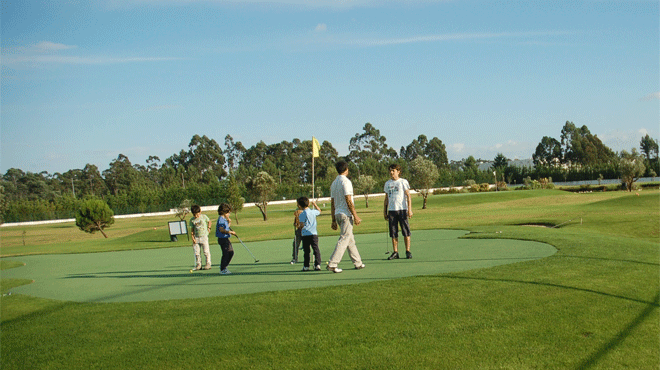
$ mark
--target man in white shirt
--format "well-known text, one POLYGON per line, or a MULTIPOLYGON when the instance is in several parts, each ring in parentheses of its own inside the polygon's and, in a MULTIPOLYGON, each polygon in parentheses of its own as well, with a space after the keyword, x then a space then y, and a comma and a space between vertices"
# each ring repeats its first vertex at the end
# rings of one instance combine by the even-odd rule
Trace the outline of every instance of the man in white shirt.
POLYGON ((334 251, 331 256, 328 263, 327 269, 335 273, 343 272, 337 267, 347 248, 350 257, 356 269, 361 269, 365 267, 362 261, 354 239, 353 230, 353 224, 358 225, 361 223, 361 219, 357 215, 353 201, 353 189, 351 181, 347 178, 348 172, 348 164, 344 161, 340 161, 335 164, 338 175, 331 185, 331 200, 332 230, 340 229, 340 236, 334 251))
POLYGON ((384 188, 385 193, 384 208, 384 217, 389 223, 389 234, 392 239, 393 253, 387 258, 390 260, 399 258, 398 249, 398 233, 399 225, 401 225, 401 231, 404 238, 406 253, 406 258, 411 259, 412 255, 410 251, 410 236, 411 234, 408 219, 413 217, 409 183, 406 179, 400 178, 401 168, 399 164, 391 164, 389 168, 391 179, 386 182, 384 188))

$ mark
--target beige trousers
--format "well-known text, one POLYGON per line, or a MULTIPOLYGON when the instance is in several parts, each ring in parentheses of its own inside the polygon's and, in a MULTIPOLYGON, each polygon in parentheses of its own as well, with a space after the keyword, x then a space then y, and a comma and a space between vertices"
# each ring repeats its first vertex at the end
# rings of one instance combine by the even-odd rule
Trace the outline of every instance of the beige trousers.
POLYGON ((342 214, 336 214, 335 218, 340 229, 340 236, 334 251, 329 260, 328 266, 331 268, 335 268, 341 260, 347 248, 348 249, 349 255, 355 267, 361 266, 362 264, 361 257, 357 248, 356 245, 353 233, 353 218, 342 214))
POLYGON ((208 236, 195 236, 197 243, 193 244, 193 248, 195 257, 195 265, 200 267, 201 263, 201 254, 200 248, 205 255, 206 265, 211 266, 211 257, 209 244, 208 240, 208 236))

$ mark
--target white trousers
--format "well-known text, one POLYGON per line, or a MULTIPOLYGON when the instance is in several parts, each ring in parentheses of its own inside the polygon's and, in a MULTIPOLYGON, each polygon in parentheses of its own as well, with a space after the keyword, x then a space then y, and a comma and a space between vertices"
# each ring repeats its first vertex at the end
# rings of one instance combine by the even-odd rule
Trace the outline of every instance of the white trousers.
POLYGON ((195 266, 201 266, 201 258, 200 249, 202 249, 205 256, 206 261, 206 265, 211 266, 211 257, 209 244, 208 240, 208 236, 195 236, 197 243, 193 244, 193 248, 195 257, 195 266))
POLYGON ((341 260, 347 248, 348 249, 349 255, 355 267, 361 266, 362 264, 361 257, 356 245, 353 233, 353 217, 341 214, 336 214, 335 218, 340 229, 340 236, 334 251, 329 260, 328 266, 331 268, 335 268, 341 260))

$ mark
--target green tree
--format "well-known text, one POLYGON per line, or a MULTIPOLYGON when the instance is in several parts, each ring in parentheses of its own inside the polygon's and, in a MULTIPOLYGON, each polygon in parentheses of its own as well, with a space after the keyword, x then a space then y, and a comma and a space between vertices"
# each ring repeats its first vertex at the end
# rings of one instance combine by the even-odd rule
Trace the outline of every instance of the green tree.
POLYGON ((427 159, 431 160, 438 168, 442 168, 448 166, 448 158, 446 150, 446 147, 441 140, 434 136, 427 144, 424 150, 424 153, 427 159))
POLYGON ((105 180, 107 187, 113 195, 118 195, 121 191, 126 192, 130 189, 131 183, 135 182, 137 178, 137 170, 132 165, 128 157, 120 153, 117 158, 112 161, 109 168, 102 173, 105 180))
POLYGON ((178 206, 174 208, 176 217, 180 219, 182 221, 184 221, 186 217, 191 211, 192 201, 189 199, 183 199, 178 206))
POLYGON ((246 149, 241 142, 234 142, 233 138, 228 134, 225 138, 225 146, 226 148, 223 153, 226 159, 226 164, 227 172, 231 174, 238 168, 246 151, 246 149))
POLYGON ((236 223, 238 224, 238 212, 242 210, 246 199, 241 196, 240 189, 236 180, 234 176, 230 175, 227 181, 226 196, 227 194, 227 202, 230 206, 235 216, 236 223))
POLYGON ((494 170, 498 171, 498 173, 504 173, 504 169, 508 166, 508 158, 505 157, 502 153, 498 153, 496 157, 495 157, 492 166, 491 164, 491 169, 494 170))
POLYGON ((501 176, 503 183, 504 181, 509 160, 502 153, 498 153, 493 162, 491 166, 491 170, 493 170, 495 175, 495 185, 497 189, 498 183, 497 176, 501 176))
POLYGON ((648 175, 655 177, 652 173, 656 173, 660 172, 659 151, 659 147, 658 142, 647 134, 640 140, 640 150, 644 155, 646 159, 646 166, 648 170, 648 175))
POLYGON ((422 209, 427 209, 427 199, 431 188, 433 187, 439 176, 438 167, 430 160, 420 157, 418 157, 411 162, 409 167, 411 179, 411 186, 421 194, 423 198, 423 205, 422 209))
POLYGON ((213 139, 208 138, 206 135, 202 136, 194 135, 189 144, 188 160, 187 162, 188 166, 193 166, 199 172, 200 176, 205 183, 211 182, 214 177, 216 181, 226 175, 224 168, 225 160, 222 150, 217 142, 213 139))
POLYGON ((619 164, 619 168, 621 179, 625 184, 628 191, 632 191, 634 182, 640 178, 644 173, 646 168, 644 164, 644 158, 637 152, 636 148, 633 148, 630 154, 625 150, 621 152, 621 156, 619 164))
POLYGON ((535 152, 532 156, 533 162, 535 166, 546 166, 557 165, 561 163, 562 155, 562 150, 561 143, 552 137, 544 136, 541 141, 537 146, 535 152))
POLYGON ((469 156, 468 158, 464 160, 462 167, 462 168, 464 175, 464 179, 467 180, 471 179, 476 181, 477 179, 479 170, 478 169, 478 165, 476 160, 473 156, 469 156))
POLYGON ((369 207, 368 200, 368 195, 373 189, 377 182, 373 178, 373 176, 367 175, 360 175, 355 181, 353 185, 356 193, 364 194, 365 200, 365 205, 367 209, 369 207))
POLYGON ((5 217, 5 215, 7 211, 8 203, 7 198, 5 194, 5 188, 1 183, 0 186, 0 225, 4 223, 5 217))
POLYGON ((424 135, 419 135, 418 138, 413 140, 409 145, 405 147, 401 147, 399 156, 406 161, 411 161, 420 156, 425 156, 425 149, 428 143, 428 138, 424 135))
POLYGON ((269 201, 273 199, 277 185, 274 179, 265 171, 261 171, 255 176, 248 179, 246 183, 247 190, 253 198, 257 207, 258 207, 262 214, 264 221, 267 221, 267 205, 269 201))
POLYGON ((659 147, 658 142, 651 137, 647 134, 640 140, 640 148, 641 152, 645 155, 646 159, 650 161, 653 159, 658 159, 658 155, 659 147))
POLYGON ((429 141, 425 135, 419 135, 417 139, 414 139, 407 147, 401 147, 399 157, 408 163, 419 156, 423 156, 428 159, 434 162, 438 168, 445 167, 448 163, 448 159, 445 145, 443 144, 441 140, 436 137, 433 138, 429 141))
POLYGON ((567 121, 561 132, 561 144, 563 152, 563 163, 573 166, 592 166, 611 162, 617 157, 611 149, 604 145, 598 137, 591 134, 586 125, 578 128, 572 122, 567 121))
POLYGON ((105 238, 108 238, 107 234, 103 230, 114 223, 114 214, 113 212, 105 201, 99 199, 89 198, 82 203, 76 215, 76 225, 83 231, 92 234, 99 230, 105 238))
POLYGON ((97 166, 92 164, 88 164, 84 167, 82 176, 83 190, 83 196, 87 195, 99 197, 106 193, 107 189, 106 184, 97 166))
POLYGON ((380 134, 380 131, 374 127, 371 123, 366 123, 363 128, 363 133, 356 133, 354 137, 350 139, 348 161, 353 163, 357 166, 358 174, 372 175, 377 178, 383 174, 387 173, 385 163, 397 158, 397 152, 386 144, 386 137, 380 134))

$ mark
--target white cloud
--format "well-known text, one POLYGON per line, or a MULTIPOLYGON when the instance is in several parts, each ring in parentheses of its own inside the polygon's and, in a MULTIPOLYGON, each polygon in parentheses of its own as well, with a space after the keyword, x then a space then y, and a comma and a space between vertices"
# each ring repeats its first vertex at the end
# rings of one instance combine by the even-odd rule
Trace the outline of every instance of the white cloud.
POLYGON ((456 143, 452 144, 448 147, 450 151, 456 153, 460 153, 464 150, 465 146, 465 144, 461 143, 456 143))
POLYGON ((18 47, 3 49, 2 64, 9 65, 21 64, 29 66, 32 65, 57 64, 78 65, 111 64, 145 62, 153 62, 175 60, 179 60, 183 58, 165 57, 119 57, 94 55, 90 56, 72 55, 65 55, 65 51, 79 48, 74 45, 68 45, 46 41, 42 41, 38 43, 27 47, 18 47))
POLYGON ((81 65, 106 64, 113 64, 139 62, 151 62, 160 61, 177 60, 181 58, 157 57, 116 57, 94 56, 87 57, 75 56, 59 56, 53 55, 51 56, 27 56, 11 57, 5 58, 5 63, 10 64, 22 63, 41 64, 58 64, 81 65))
POLYGON ((77 46, 73 45, 68 45, 46 41, 42 41, 34 45, 34 49, 43 52, 57 51, 73 49, 77 48, 77 46))
POLYGON ((457 40, 473 40, 486 39, 509 38, 522 38, 539 37, 563 35, 567 35, 573 33, 566 31, 551 31, 547 32, 512 32, 490 33, 464 33, 446 34, 423 36, 418 36, 403 38, 365 39, 348 40, 345 43, 349 45, 362 46, 381 46, 416 43, 429 42, 437 42, 457 40))
POLYGON ((323 23, 320 23, 316 26, 315 31, 316 32, 323 32, 327 31, 327 25, 323 23))
POLYGON ((640 99, 640 101, 649 101, 660 100, 660 92, 654 92, 640 99))
POLYGON ((638 148, 641 140, 648 133, 651 137, 655 137, 658 135, 658 131, 649 130, 645 128, 642 128, 637 130, 633 129, 623 131, 621 130, 615 130, 600 134, 597 135, 600 140, 607 146, 613 150, 619 152, 623 150, 629 151, 633 148, 638 148))
POLYGON ((105 0, 102 5, 109 9, 122 8, 145 5, 158 6, 164 6, 197 3, 211 3, 220 5, 235 6, 265 6, 270 7, 275 6, 292 7, 315 8, 342 9, 363 8, 371 8, 380 6, 385 3, 402 3, 408 5, 417 3, 421 4, 446 1, 449 0, 348 0, 316 0, 312 1, 306 0, 105 0))

